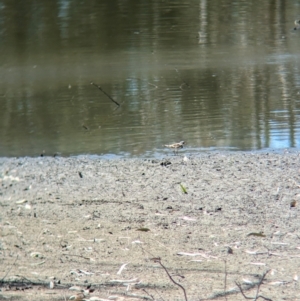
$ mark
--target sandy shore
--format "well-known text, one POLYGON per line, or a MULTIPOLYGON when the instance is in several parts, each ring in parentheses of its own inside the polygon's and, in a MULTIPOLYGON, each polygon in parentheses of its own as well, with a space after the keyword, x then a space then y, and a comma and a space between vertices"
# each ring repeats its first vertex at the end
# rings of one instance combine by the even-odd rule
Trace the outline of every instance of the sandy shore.
POLYGON ((262 274, 269 270, 260 288, 260 294, 274 300, 300 300, 300 232, 299 205, 300 199, 300 157, 298 152, 282 153, 218 153, 184 159, 183 155, 170 157, 160 160, 142 159, 106 160, 88 157, 66 158, 0 158, 0 282, 1 286, 0 297, 12 300, 21 296, 22 300, 64 300, 77 293, 68 289, 72 286, 86 287, 90 283, 95 291, 85 298, 92 300, 108 299, 115 295, 118 300, 127 300, 140 298, 158 300, 184 300, 183 290, 171 281, 159 263, 152 258, 161 258, 161 262, 168 270, 172 278, 185 288, 188 300, 212 299, 217 300, 235 300, 245 300, 234 281, 241 283, 247 296, 255 296, 256 288, 262 274), (53 289, 48 288, 50 283, 54 285, 53 289))

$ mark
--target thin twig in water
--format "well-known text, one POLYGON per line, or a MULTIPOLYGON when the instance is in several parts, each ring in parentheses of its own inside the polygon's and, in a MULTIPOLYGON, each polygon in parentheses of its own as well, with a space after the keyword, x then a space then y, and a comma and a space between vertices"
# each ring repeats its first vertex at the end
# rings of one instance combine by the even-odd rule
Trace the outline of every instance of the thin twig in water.
POLYGON ((162 301, 166 301, 165 300, 157 290, 158 289, 154 288, 155 291, 159 296, 162 301))
POLYGON ((173 283, 181 288, 184 294, 185 300, 186 301, 188 301, 185 288, 182 285, 175 281, 169 273, 167 269, 161 262, 160 258, 156 258, 155 260, 154 258, 154 262, 156 262, 160 264, 163 269, 164 269, 167 274, 169 278, 173 283))
POLYGON ((18 259, 19 255, 18 257, 18 254, 14 262, 8 271, 0 281, 0 283, 3 283, 4 280, 11 270, 12 268, 15 264, 18 259))
POLYGON ((149 294, 146 290, 147 289, 143 289, 144 292, 150 297, 151 297, 152 300, 154 300, 156 299, 152 296, 154 295, 149 294))
POLYGON ((148 85, 150 85, 154 87, 152 90, 154 90, 158 88, 158 86, 149 82, 148 81, 148 85))
POLYGON ((270 271, 271 270, 267 270, 262 276, 260 281, 259 281, 256 294, 255 301, 259 298, 263 298, 265 300, 272 301, 271 299, 264 297, 260 295, 258 295, 259 293, 260 287, 263 281, 266 276, 270 271))
POLYGON ((245 299, 254 299, 251 297, 247 297, 244 293, 240 283, 236 282, 235 283, 238 287, 241 293, 245 299))
POLYGON ((268 274, 270 270, 267 270, 262 276, 258 284, 257 283, 257 288, 256 295, 253 299, 253 297, 247 297, 243 291, 243 290, 240 283, 236 282, 235 282, 239 289, 245 299, 251 299, 255 301, 261 298, 268 301, 273 301, 272 299, 265 297, 261 295, 259 295, 260 287, 267 274, 268 274))
POLYGON ((118 106, 120 106, 120 104, 116 101, 107 93, 98 85, 92 82, 91 81, 91 85, 94 85, 96 87, 103 93, 113 102, 118 106))

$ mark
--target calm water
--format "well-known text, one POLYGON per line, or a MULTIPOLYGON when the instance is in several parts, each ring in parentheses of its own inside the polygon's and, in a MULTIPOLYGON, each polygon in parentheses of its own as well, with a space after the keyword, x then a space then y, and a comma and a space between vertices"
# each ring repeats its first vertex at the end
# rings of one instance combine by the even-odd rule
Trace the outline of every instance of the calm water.
POLYGON ((0 156, 36 156, 44 151, 48 156, 57 153, 64 155, 89 154, 127 156, 159 156, 171 151, 164 148, 164 144, 185 140, 187 145, 185 153, 193 153, 208 150, 243 150, 276 149, 300 146, 300 30, 294 30, 294 21, 300 18, 300 1, 241 1, 217 0, 181 1, 67 0, 22 0, 16 1, 0 1, 0 156), (97 84, 120 105, 119 107, 95 86, 90 85, 91 80, 97 84))

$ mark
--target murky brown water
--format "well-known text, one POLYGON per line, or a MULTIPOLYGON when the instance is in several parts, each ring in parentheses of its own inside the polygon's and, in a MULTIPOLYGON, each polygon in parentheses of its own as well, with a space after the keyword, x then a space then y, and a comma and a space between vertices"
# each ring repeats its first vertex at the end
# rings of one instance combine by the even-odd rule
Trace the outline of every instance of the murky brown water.
POLYGON ((294 21, 300 8, 298 1, 204 1, 128 1, 120 0, 84 1, 74 0, 49 1, 45 0, 35 1, 24 0, 20 1, 0 1, 0 156, 37 156, 44 150, 49 156, 57 152, 63 155, 89 154, 131 156, 157 156, 170 152, 162 145, 183 140, 187 143, 186 153, 215 149, 241 150, 274 149, 300 146, 300 54, 299 50, 300 30, 294 30, 294 21), (90 85, 91 81, 95 82, 119 104, 120 108, 95 86, 90 85))

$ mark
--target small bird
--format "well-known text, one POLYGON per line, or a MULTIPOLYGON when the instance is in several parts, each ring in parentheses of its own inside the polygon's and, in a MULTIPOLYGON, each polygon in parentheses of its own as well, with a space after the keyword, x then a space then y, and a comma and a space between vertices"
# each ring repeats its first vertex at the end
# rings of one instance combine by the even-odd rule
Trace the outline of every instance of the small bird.
POLYGON ((169 145, 165 145, 165 147, 172 148, 174 149, 174 152, 175 154, 178 153, 178 149, 181 148, 183 148, 183 146, 185 143, 185 141, 181 141, 178 143, 171 144, 169 145))
POLYGON ((295 20, 294 24, 297 26, 293 29, 296 30, 300 28, 300 20, 295 20))

